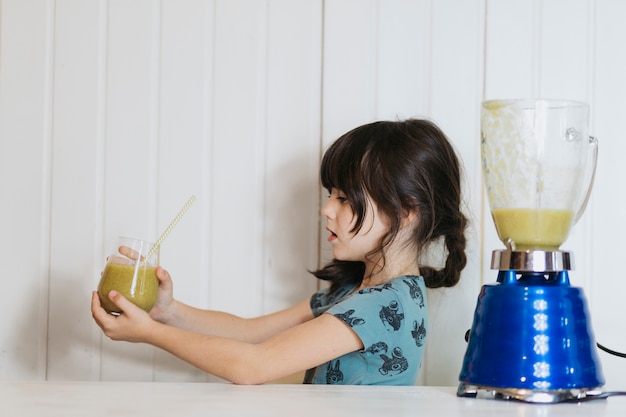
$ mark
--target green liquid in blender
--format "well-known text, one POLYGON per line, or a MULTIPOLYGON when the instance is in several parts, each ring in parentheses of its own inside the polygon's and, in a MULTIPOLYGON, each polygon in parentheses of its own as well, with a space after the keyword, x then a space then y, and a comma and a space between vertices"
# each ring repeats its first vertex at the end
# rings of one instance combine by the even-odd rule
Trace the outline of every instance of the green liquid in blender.
POLYGON ((500 239, 504 242, 510 241, 514 242, 516 250, 543 250, 552 251, 557 250, 567 237, 573 221, 574 215, 573 211, 565 210, 537 209, 498 209, 491 211, 500 239))

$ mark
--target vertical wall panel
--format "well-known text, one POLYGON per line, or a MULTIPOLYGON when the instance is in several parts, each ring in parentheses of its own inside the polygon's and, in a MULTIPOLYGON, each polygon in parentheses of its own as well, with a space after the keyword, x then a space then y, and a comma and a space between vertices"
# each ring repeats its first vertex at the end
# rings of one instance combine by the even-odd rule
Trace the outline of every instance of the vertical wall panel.
MULTIPOLYGON (((624 163, 625 144, 622 125, 626 114, 626 106, 623 99, 626 95, 626 53, 623 47, 623 40, 626 36, 626 29, 622 23, 626 15, 626 3, 617 0, 607 1, 596 1, 596 31, 594 60, 595 64, 594 94, 594 133, 599 137, 599 158, 597 174, 588 216, 590 234, 587 247, 590 252, 588 274, 591 287, 589 304, 593 318, 595 334, 598 341, 611 348, 622 352, 626 352, 626 335, 621 317, 626 316, 624 297, 626 293, 626 280, 621 272, 622 242, 626 232, 626 221, 624 215, 626 204, 626 188, 622 179, 626 177, 626 167, 624 163)), ((608 389, 623 389, 626 384, 626 360, 601 353, 608 389)))
POLYGON ((374 0, 351 0, 347 1, 328 0, 324 1, 324 49, 323 68, 322 141, 325 148, 343 133, 361 124, 369 122, 376 118, 376 105, 377 55, 376 43, 378 2, 374 0))
POLYGON ((161 262, 182 285, 178 286, 176 296, 194 305, 207 306, 208 278, 199 261, 208 249, 202 247, 201 219, 206 209, 202 204, 207 190, 203 189, 202 165, 205 157, 204 150, 209 139, 205 135, 203 118, 209 115, 202 86, 211 75, 211 69, 206 63, 207 33, 212 32, 212 10, 206 2, 198 0, 181 3, 173 1, 163 1, 161 37, 162 41, 160 65, 161 69, 159 111, 159 165, 157 173, 159 193, 158 203, 156 207, 158 214, 158 234, 163 231, 191 195, 196 195, 197 199, 163 244, 161 252, 161 262))
POLYGON ((317 280, 306 271, 318 268, 319 181, 320 141, 321 133, 322 7, 318 0, 272 0, 268 7, 267 74, 266 153, 264 179, 264 227, 262 239, 263 255, 263 313, 267 313, 293 305, 311 295, 317 289, 317 280))
POLYGON ((485 77, 487 81, 485 85, 485 98, 489 99, 522 97, 537 94, 534 75, 537 58, 535 52, 536 45, 539 41, 535 39, 536 34, 534 30, 536 9, 538 0, 520 2, 515 0, 491 0, 486 2, 486 8, 485 77))
MULTIPOLYGON (((207 185, 210 178, 204 178, 204 165, 208 159, 209 139, 205 126, 205 119, 211 114, 204 86, 210 82, 212 74, 210 55, 212 51, 211 35, 214 28, 213 2, 197 0, 183 2, 167 0, 161 2, 160 59, 156 64, 160 66, 158 113, 158 168, 156 174, 158 185, 158 202, 154 208, 157 215, 157 236, 165 229, 191 195, 196 195, 196 200, 169 235, 161 247, 161 263, 173 277, 176 298, 191 305, 208 308, 210 277, 206 263, 202 259, 208 256, 209 250, 203 237, 208 232, 204 226, 208 220, 207 199, 211 197, 207 185)), ((155 380, 206 380, 207 375, 164 352, 157 350, 155 354, 155 380)))
POLYGON ((2 278, 4 288, 3 307, 8 313, 0 323, 0 379, 45 379, 45 372, 49 239, 50 152, 51 142, 49 127, 51 88, 51 47, 48 37, 51 26, 49 3, 32 0, 3 0, 0 4, 0 190, 2 197, 0 208, 0 258, 5 268, 2 278))
POLYGON ((590 28, 594 26, 591 18, 595 17, 590 12, 589 0, 545 0, 541 3, 540 42, 540 49, 537 53, 540 63, 540 75, 541 95, 545 97, 565 98, 574 100, 589 101, 589 88, 591 79, 589 75, 590 64, 593 60, 591 45, 592 40, 590 28))
POLYGON ((378 30, 377 34, 378 56, 376 64, 377 72, 376 98, 374 102, 377 117, 390 120, 428 115, 431 96, 431 67, 430 63, 432 51, 431 2, 427 0, 391 0, 393 1, 378 1, 378 30))
MULTIPOLYGON (((155 240, 155 215, 156 191, 154 186, 157 149, 153 101, 159 99, 159 91, 155 88, 154 77, 158 77, 158 67, 153 66, 155 49, 153 43, 159 41, 158 29, 153 27, 161 23, 153 14, 160 14, 159 2, 147 0, 129 2, 113 0, 109 2, 108 11, 106 101, 106 131, 104 207, 104 248, 107 254, 112 251, 119 235, 155 240)), ((101 378, 108 380, 125 380, 129 379, 152 380, 152 348, 148 346, 113 342, 103 337, 101 371, 101 378)))
POLYGON ((52 184, 50 274, 50 293, 48 355, 48 379, 90 379, 92 375, 92 363, 98 360, 98 350, 93 348, 94 323, 89 314, 90 292, 96 287, 103 261, 102 254, 98 252, 101 225, 96 224, 98 181, 98 142, 97 121, 99 104, 98 89, 98 46, 100 5, 96 2, 73 1, 57 2, 54 12, 55 20, 54 100, 52 184))
POLYGON ((471 327, 475 305, 484 271, 480 262, 480 217, 482 189, 480 157, 479 116, 477 104, 481 101, 483 90, 483 80, 484 0, 439 0, 433 2, 432 19, 432 38, 430 116, 446 133, 455 147, 462 164, 462 179, 464 211, 469 220, 466 236, 467 240, 466 253, 468 258, 459 283, 454 288, 429 290, 430 316, 429 342, 425 362, 425 382, 430 385, 456 385, 466 347, 464 339, 465 332, 471 327))
POLYGON ((211 192, 210 200, 211 204, 210 304, 212 308, 229 311, 238 315, 252 316, 262 313, 262 279, 258 279, 262 271, 263 195, 263 174, 266 140, 265 113, 265 88, 267 56, 266 2, 250 0, 216 1, 216 17, 212 107, 211 192))

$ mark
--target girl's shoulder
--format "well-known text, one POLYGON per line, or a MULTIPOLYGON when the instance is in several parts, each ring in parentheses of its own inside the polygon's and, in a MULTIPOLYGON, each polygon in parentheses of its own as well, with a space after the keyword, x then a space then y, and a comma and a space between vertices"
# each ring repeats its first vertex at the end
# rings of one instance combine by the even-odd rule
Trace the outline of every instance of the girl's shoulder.
POLYGON ((404 275, 396 277, 378 285, 359 290, 358 293, 363 294, 379 292, 382 292, 386 290, 392 290, 402 292, 419 288, 425 288, 424 280, 422 276, 410 275, 404 275))
POLYGON ((366 352, 372 350, 373 356, 379 356, 378 347, 387 346, 386 356, 391 357, 388 353, 398 351, 410 356, 418 354, 423 344, 423 337, 428 321, 428 313, 426 300, 425 286, 421 277, 403 276, 391 280, 377 286, 365 288, 350 295, 325 311, 348 325, 360 338, 366 352))
POLYGON ((409 302, 414 303, 420 308, 424 308, 426 304, 426 300, 425 291, 426 289, 423 277, 419 276, 408 275, 398 277, 376 286, 365 288, 359 291, 355 294, 374 296, 378 298, 396 300, 400 302, 409 302))
POLYGON ((356 286, 345 286, 330 294, 328 289, 320 290, 311 297, 310 304, 312 310, 315 316, 319 316, 332 307, 341 304, 366 304, 374 302, 378 304, 387 304, 395 302, 414 304, 419 309, 426 307, 425 285, 423 277, 419 276, 407 276, 397 277, 376 286, 365 288, 355 292, 356 286))
POLYGON ((331 293, 327 287, 313 294, 310 300, 310 306, 313 313, 316 317, 322 314, 331 307, 335 305, 349 296, 353 292, 356 287, 355 285, 344 286, 331 293))

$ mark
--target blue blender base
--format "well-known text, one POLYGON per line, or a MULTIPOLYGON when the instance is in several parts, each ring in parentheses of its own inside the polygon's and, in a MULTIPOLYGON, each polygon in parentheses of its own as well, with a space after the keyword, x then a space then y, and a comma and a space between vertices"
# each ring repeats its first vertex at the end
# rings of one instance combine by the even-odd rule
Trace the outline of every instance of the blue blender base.
POLYGON ((482 286, 479 296, 462 369, 459 378, 457 396, 514 399, 530 402, 551 403, 575 399, 597 394, 598 389, 605 383, 597 353, 583 290, 570 285, 567 271, 549 272, 517 272, 512 270, 499 272, 497 283, 482 286))

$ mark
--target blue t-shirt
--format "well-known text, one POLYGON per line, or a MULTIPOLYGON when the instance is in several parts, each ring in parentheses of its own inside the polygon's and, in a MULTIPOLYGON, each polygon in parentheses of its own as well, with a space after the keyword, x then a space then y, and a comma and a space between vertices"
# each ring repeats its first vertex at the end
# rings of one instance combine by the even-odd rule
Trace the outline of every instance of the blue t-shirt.
POLYGON ((355 287, 343 287, 330 296, 327 289, 319 291, 311 297, 310 304, 315 317, 325 313, 333 315, 352 328, 362 341, 365 349, 346 354, 310 370, 306 373, 304 383, 325 384, 400 385, 414 385, 418 374, 424 350, 428 323, 425 285, 422 277, 414 276, 401 276, 374 287, 369 287, 353 293, 355 287))

